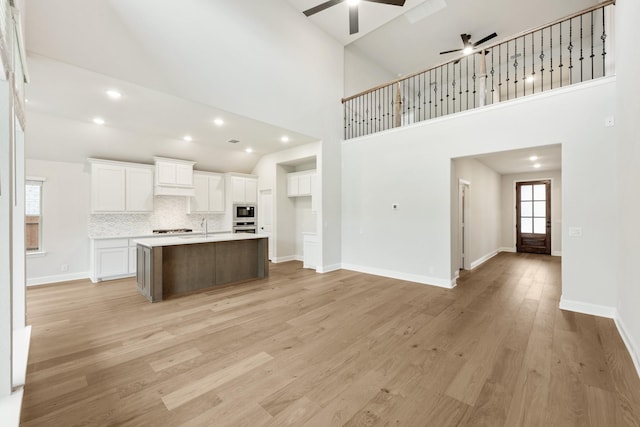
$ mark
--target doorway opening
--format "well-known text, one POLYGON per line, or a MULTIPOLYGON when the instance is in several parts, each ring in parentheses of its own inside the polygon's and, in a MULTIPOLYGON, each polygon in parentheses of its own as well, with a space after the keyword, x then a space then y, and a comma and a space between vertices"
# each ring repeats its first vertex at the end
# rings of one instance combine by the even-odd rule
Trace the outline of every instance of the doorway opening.
POLYGON ((516 182, 516 252, 546 254, 551 255, 551 184, 549 180, 516 182))
POLYGON ((459 178, 458 193, 458 200, 459 240, 458 244, 459 252, 459 270, 471 270, 471 261, 468 255, 469 241, 469 237, 470 235, 468 226, 469 222, 469 206, 470 182, 460 179, 459 178))

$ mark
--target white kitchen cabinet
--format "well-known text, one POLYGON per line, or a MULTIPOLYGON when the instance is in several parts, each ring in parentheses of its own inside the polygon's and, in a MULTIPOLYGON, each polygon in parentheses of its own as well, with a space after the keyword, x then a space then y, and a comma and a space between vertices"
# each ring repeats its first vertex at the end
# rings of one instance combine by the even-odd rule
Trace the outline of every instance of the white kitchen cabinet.
POLYGON ((147 213, 153 211, 153 166, 148 165, 92 159, 88 159, 91 163, 91 213, 147 213))
POLYGON ((137 245, 130 243, 128 250, 129 261, 128 264, 128 273, 133 275, 136 274, 137 264, 137 245))
POLYGON ((91 249, 91 281, 96 282, 106 278, 115 278, 130 275, 130 264, 129 239, 123 238, 116 238, 112 239, 106 239, 92 240, 91 249))
POLYGON ((154 157, 156 170, 156 186, 165 187, 185 187, 189 188, 193 187, 193 168, 194 162, 188 161, 154 157))
POLYGON ((318 238, 316 233, 303 233, 303 268, 315 269, 319 266, 320 252, 320 247, 318 238))
POLYGON ((237 176, 231 176, 232 203, 248 203, 253 204, 257 203, 257 178, 253 177, 237 176))
POLYGON ((288 197, 308 196, 312 196, 316 171, 314 170, 295 172, 287 174, 288 190, 288 197))
POLYGON ((188 199, 188 213, 225 213, 225 182, 224 175, 215 173, 194 172, 193 177, 194 195, 188 199))

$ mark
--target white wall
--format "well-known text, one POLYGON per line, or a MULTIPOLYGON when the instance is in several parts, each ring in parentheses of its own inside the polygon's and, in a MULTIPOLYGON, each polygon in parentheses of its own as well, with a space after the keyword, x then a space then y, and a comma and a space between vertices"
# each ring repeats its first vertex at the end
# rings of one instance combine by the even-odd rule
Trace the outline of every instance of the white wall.
POLYGON ((351 44, 346 46, 344 52, 344 67, 345 73, 344 90, 345 96, 350 96, 388 82, 397 78, 392 72, 385 69, 360 52, 360 51, 355 45, 351 44))
POLYGON ((615 224, 618 224, 619 241, 618 250, 619 257, 617 265, 620 272, 616 281, 609 281, 609 286, 614 287, 616 282, 619 287, 619 297, 617 301, 618 322, 640 375, 640 298, 640 278, 637 271, 638 259, 640 259, 640 229, 637 224, 640 207, 640 193, 634 189, 640 180, 640 169, 637 163, 640 158, 640 102, 637 96, 640 91, 640 57, 636 54, 628 54, 637 50, 636 43, 640 36, 640 28, 637 19, 640 14, 640 1, 624 0, 616 3, 616 52, 621 53, 616 57, 617 83, 616 127, 618 131, 618 143, 619 157, 617 162, 619 195, 618 214, 615 224))
MULTIPOLYGON (((262 157, 254 169, 252 173, 258 176, 258 190, 272 189, 274 216, 273 233, 275 241, 273 258, 277 261, 295 258, 298 254, 296 240, 296 206, 295 198, 289 198, 287 194, 287 178, 286 174, 295 170, 294 164, 299 161, 305 163, 314 159, 318 166, 317 177, 323 184, 321 164, 323 143, 317 142, 281 151, 262 157)), ((323 230, 319 226, 322 222, 322 214, 318 213, 315 217, 317 230, 321 239, 323 230)))
POLYGON ((567 226, 583 227, 583 238, 563 239, 563 298, 611 307, 616 305, 617 293, 614 285, 617 275, 617 233, 611 233, 611 224, 615 223, 617 198, 615 152, 615 129, 604 127, 604 118, 612 115, 615 107, 615 79, 605 79, 489 107, 346 142, 343 148, 343 261, 345 266, 399 275, 419 281, 445 286, 451 285, 451 159, 455 158, 561 142, 563 146, 563 237, 567 226), (394 212, 390 209, 393 202, 400 202, 400 209, 394 212))
POLYGON ((88 277, 89 265, 89 249, 88 226, 90 210, 90 175, 86 164, 58 162, 26 159, 26 174, 47 178, 43 185, 42 218, 42 242, 45 255, 28 255, 27 260, 27 282, 57 281, 88 277), (68 265, 68 272, 61 271, 61 265, 68 265))
POLYGON ((529 181, 547 179, 551 179, 551 247, 552 255, 560 256, 562 249, 562 199, 561 194, 562 180, 560 171, 548 171, 542 172, 502 175, 502 199, 501 208, 502 216, 501 239, 501 250, 516 251, 516 236, 515 229, 516 225, 515 206, 515 182, 520 181, 529 181))
POLYGON ((460 179, 469 182, 467 222, 468 241, 467 256, 470 261, 470 267, 474 268, 497 253, 500 245, 501 219, 501 178, 499 174, 475 159, 469 158, 463 159, 455 159, 452 163, 452 172, 451 199, 452 207, 451 212, 452 234, 451 240, 452 248, 452 277, 455 277, 456 272, 459 268, 459 238, 458 215, 459 204, 458 193, 458 183, 460 179))

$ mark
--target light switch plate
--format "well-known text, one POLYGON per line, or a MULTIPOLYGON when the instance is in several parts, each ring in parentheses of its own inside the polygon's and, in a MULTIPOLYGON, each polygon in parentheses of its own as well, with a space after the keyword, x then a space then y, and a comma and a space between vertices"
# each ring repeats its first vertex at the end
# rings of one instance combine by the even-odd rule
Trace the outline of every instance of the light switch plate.
POLYGON ((580 227, 569 227, 568 231, 569 237, 582 237, 582 228, 580 227))

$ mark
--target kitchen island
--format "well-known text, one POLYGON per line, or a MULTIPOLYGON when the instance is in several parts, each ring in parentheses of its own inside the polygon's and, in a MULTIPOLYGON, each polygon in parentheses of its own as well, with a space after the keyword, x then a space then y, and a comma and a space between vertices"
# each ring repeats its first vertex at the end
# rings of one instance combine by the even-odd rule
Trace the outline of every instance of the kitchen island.
POLYGON ((151 302, 161 302, 164 298, 210 287, 261 278, 268 277, 268 236, 257 234, 227 234, 176 236, 148 239, 139 239, 135 241, 137 245, 137 268, 136 275, 138 291, 151 302))

